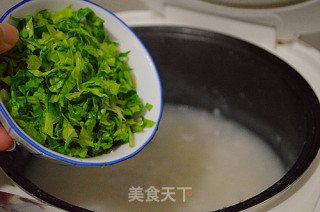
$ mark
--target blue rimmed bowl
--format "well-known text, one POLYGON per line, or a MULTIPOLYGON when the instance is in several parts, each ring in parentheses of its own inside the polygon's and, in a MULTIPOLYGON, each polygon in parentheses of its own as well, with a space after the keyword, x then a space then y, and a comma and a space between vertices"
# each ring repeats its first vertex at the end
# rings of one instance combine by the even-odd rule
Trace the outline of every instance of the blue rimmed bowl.
POLYGON ((1 17, 0 22, 16 25, 16 23, 10 19, 10 16, 20 18, 36 14, 40 10, 46 9, 50 12, 62 10, 71 4, 73 10, 87 7, 94 11, 96 15, 105 21, 104 26, 108 33, 111 40, 119 43, 119 52, 125 52, 130 51, 128 64, 131 67, 136 78, 137 92, 143 103, 151 103, 154 107, 145 114, 145 118, 155 121, 157 123, 151 128, 146 128, 143 132, 134 134, 134 146, 133 148, 126 144, 120 146, 116 149, 109 153, 102 154, 101 156, 83 159, 63 155, 53 151, 43 146, 38 143, 25 133, 21 129, 12 118, 1 101, 0 104, 0 120, 11 137, 20 143, 33 154, 46 158, 51 159, 63 164, 82 166, 100 166, 111 165, 125 160, 135 155, 143 149, 148 144, 155 134, 159 124, 162 112, 162 89, 160 79, 154 62, 147 50, 139 39, 129 27, 111 12, 87 0, 25 0, 10 9, 1 17))

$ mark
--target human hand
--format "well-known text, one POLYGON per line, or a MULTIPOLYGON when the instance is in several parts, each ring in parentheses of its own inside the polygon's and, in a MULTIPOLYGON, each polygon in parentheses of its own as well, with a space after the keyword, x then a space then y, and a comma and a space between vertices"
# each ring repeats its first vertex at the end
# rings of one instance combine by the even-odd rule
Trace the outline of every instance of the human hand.
POLYGON ((0 23, 0 54, 5 52, 9 50, 15 46, 19 38, 19 34, 18 30, 14 27, 10 25, 2 23, 0 23))
MULTIPOLYGON (((0 54, 5 52, 8 51, 15 46, 19 38, 19 34, 16 28, 10 25, 2 23, 0 23, 0 54)), ((14 143, 13 139, 11 138, 2 125, 0 125, 0 151, 3 151, 11 149, 13 147, 14 143)))

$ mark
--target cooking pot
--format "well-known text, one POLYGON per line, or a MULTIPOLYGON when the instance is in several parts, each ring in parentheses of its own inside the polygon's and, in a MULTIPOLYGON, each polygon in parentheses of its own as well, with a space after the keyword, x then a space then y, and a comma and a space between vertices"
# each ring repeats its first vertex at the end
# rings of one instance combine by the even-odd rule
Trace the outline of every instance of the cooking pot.
MULTIPOLYGON (((264 50, 249 43, 217 33, 190 28, 180 27, 136 27, 134 30, 150 52, 158 68, 163 87, 164 102, 176 105, 186 105, 210 111, 217 109, 226 117, 239 123, 261 137, 279 157, 286 171, 284 176, 270 187, 252 198, 226 208, 221 209, 221 211, 240 211, 257 205, 275 196, 294 184, 308 168, 318 153, 320 142, 319 136, 320 130, 320 109, 318 99, 309 85, 294 69, 280 59, 264 50)), ((50 194, 44 189, 38 186, 36 181, 29 173, 30 164, 36 157, 19 146, 13 152, 0 152, 0 164, 2 168, 15 183, 35 197, 47 203, 69 211, 88 211, 88 210, 68 203, 50 194)), ((37 171, 44 172, 45 166, 37 167, 37 171)), ((42 162, 52 166, 58 166, 49 161, 42 162)))

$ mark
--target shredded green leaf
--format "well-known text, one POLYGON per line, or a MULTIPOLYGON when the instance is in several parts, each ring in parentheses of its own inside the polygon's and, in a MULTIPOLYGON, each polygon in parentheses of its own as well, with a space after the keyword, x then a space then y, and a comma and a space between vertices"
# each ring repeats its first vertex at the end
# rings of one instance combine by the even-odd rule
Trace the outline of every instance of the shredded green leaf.
POLYGON ((149 103, 147 103, 145 107, 148 111, 152 111, 151 110, 153 107, 154 106, 149 103))
POLYGON ((119 53, 118 44, 109 40, 103 25, 104 21, 100 18, 90 9, 86 8, 73 11, 70 6, 61 11, 50 13, 46 10, 39 11, 36 15, 23 18, 10 17, 17 22, 20 36, 17 46, 10 51, 0 56, 0 79, 1 87, 0 96, 12 117, 28 135, 41 144, 50 149, 69 156, 83 158, 94 157, 109 151, 112 147, 127 143, 132 147, 134 146, 133 133, 140 132, 145 128, 152 127, 155 123, 144 118, 142 114, 144 109, 151 110, 152 105, 148 103, 144 107, 135 89, 136 84, 132 69, 127 65, 129 52, 119 53))

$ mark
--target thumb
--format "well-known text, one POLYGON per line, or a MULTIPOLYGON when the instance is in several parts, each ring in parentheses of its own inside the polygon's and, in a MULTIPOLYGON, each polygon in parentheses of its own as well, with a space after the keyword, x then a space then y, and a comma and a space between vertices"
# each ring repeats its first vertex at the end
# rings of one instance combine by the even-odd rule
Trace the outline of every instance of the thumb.
POLYGON ((5 52, 9 50, 15 46, 19 38, 19 34, 18 30, 14 27, 10 25, 2 23, 0 23, 0 54, 5 52))

